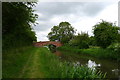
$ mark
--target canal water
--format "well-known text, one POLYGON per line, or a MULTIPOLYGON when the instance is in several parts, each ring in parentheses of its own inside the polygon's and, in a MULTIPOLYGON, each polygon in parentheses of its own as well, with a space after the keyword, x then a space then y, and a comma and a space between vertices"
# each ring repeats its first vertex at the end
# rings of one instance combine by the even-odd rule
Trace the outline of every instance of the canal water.
POLYGON ((95 58, 91 56, 80 54, 73 53, 69 52, 61 51, 56 51, 54 54, 58 56, 59 56, 59 57, 61 61, 65 61, 79 63, 79 64, 88 66, 89 68, 93 68, 103 72, 103 73, 107 73, 106 78, 118 78, 116 79, 120 80, 120 62, 118 62, 114 60, 101 59, 95 58))

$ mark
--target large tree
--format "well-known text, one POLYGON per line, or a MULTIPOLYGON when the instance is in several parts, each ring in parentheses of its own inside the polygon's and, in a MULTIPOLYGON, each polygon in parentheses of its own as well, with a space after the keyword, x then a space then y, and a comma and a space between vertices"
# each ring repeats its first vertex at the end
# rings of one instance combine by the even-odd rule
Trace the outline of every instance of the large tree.
POLYGON ((3 44, 3 49, 5 49, 13 47, 21 47, 19 46, 23 47, 21 46, 31 45, 33 41, 37 41, 36 40, 35 32, 32 29, 32 25, 36 23, 35 22, 37 17, 37 15, 33 13, 34 11, 32 7, 36 4, 35 3, 29 2, 3 2, 2 5, 2 32, 3 38, 2 36, 3 42, 2 40, 3 44))
POLYGON ((73 36, 75 32, 75 30, 71 25, 69 22, 61 22, 58 26, 54 26, 51 30, 52 31, 48 34, 47 38, 48 37, 50 41, 59 41, 63 43, 68 43, 70 39, 72 39, 73 36))
POLYGON ((117 42, 118 32, 118 31, 120 28, 115 25, 115 24, 102 20, 103 21, 97 24, 93 27, 94 29, 93 28, 94 32, 93 30, 94 35, 97 45, 103 47, 101 48, 105 48, 108 47, 111 43, 116 42, 117 42))

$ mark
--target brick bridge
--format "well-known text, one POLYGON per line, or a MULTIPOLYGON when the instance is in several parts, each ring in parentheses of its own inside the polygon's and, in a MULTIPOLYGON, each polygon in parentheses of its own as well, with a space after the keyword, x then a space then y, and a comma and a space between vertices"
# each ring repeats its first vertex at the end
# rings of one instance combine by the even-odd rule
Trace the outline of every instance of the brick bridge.
POLYGON ((62 43, 54 41, 42 41, 40 42, 36 42, 35 41, 34 46, 39 47, 40 47, 51 44, 56 45, 54 46, 58 47, 62 46, 62 43))

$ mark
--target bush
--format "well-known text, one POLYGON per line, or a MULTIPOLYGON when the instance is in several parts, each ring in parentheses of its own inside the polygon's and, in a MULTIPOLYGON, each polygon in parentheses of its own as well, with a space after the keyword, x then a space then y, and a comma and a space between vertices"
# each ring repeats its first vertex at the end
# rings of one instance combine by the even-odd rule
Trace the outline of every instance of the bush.
POLYGON ((120 53, 120 43, 115 43, 111 44, 109 47, 108 45, 108 49, 110 49, 116 52, 118 52, 119 51, 120 53))
POLYGON ((87 42, 85 41, 81 42, 78 46, 79 46, 79 49, 85 49, 89 48, 89 46, 87 42))
POLYGON ((69 44, 74 47, 81 49, 85 49, 89 48, 89 35, 87 33, 83 32, 82 31, 80 35, 78 32, 78 35, 74 36, 74 38, 69 41, 69 44))
POLYGON ((106 48, 114 52, 114 54, 118 59, 119 61, 120 59, 120 43, 112 43, 111 45, 106 48))

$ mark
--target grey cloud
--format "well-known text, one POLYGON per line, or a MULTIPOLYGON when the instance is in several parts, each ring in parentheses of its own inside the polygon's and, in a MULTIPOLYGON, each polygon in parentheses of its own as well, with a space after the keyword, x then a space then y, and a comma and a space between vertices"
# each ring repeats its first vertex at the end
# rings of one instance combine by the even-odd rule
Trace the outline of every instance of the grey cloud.
POLYGON ((65 15, 63 16, 67 15, 67 16, 71 14, 72 14, 79 17, 81 16, 94 17, 96 15, 105 8, 106 5, 107 7, 107 4, 102 2, 101 3, 95 2, 41 2, 41 3, 39 2, 34 9, 38 11, 35 12, 42 14, 44 16, 39 17, 38 20, 38 21, 42 21, 46 23, 42 24, 39 24, 35 27, 33 28, 37 31, 42 31, 47 30, 47 29, 52 27, 53 26, 55 25, 51 23, 50 20, 51 19, 55 16, 58 16, 65 15))
POLYGON ((45 24, 39 24, 35 26, 34 25, 34 30, 37 32, 41 31, 45 31, 49 29, 50 28, 52 28, 53 24, 48 22, 43 23, 45 24))
MULTIPOLYGON (((100 11, 107 5, 105 3, 101 2, 102 3, 94 2, 56 2, 58 3, 54 2, 46 2, 48 3, 43 2, 41 3, 40 4, 39 2, 38 7, 34 8, 38 10, 38 12, 43 13, 45 15, 54 16, 52 15, 56 15, 71 14, 69 13, 74 14, 77 12, 80 12, 86 14, 94 14, 92 16, 95 14, 99 13, 99 11, 100 11)), ((92 15, 87 15, 90 16, 92 15)))
POLYGON ((97 3, 93 2, 95 3, 86 3, 84 7, 83 5, 83 12, 84 12, 86 16, 95 16, 106 7, 106 4, 104 3, 97 3))
POLYGON ((44 31, 49 28, 50 28, 50 26, 46 24, 40 24, 34 27, 35 31, 44 31))

